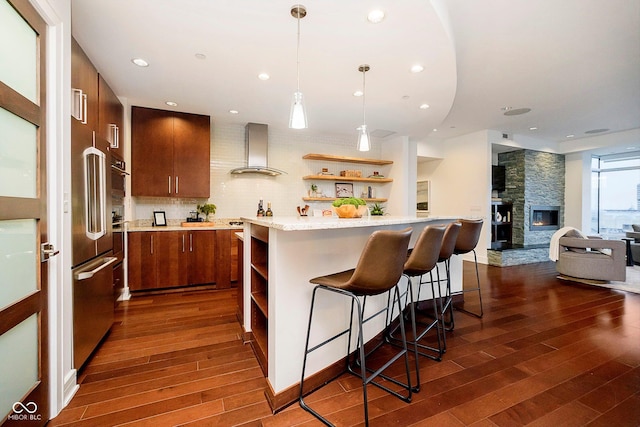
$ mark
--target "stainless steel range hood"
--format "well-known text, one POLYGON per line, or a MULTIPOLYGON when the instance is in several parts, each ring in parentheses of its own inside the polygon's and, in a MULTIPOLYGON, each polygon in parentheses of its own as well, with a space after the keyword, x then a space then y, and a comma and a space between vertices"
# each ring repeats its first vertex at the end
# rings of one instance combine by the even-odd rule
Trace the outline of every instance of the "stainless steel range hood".
POLYGON ((286 172, 273 168, 267 167, 268 151, 268 127, 266 124, 248 123, 245 128, 245 153, 247 165, 244 167, 237 168, 230 171, 231 174, 237 174, 254 173, 272 176, 276 176, 286 172))

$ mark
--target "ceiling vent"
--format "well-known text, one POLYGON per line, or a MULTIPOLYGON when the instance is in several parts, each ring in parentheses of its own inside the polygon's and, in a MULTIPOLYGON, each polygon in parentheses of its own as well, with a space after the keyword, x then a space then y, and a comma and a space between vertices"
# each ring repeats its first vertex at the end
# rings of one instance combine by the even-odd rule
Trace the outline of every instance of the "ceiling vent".
POLYGON ((234 169, 229 172, 232 174, 245 174, 249 173, 276 176, 286 172, 273 168, 267 167, 268 151, 268 128, 267 124, 249 123, 245 127, 245 148, 246 166, 234 169))

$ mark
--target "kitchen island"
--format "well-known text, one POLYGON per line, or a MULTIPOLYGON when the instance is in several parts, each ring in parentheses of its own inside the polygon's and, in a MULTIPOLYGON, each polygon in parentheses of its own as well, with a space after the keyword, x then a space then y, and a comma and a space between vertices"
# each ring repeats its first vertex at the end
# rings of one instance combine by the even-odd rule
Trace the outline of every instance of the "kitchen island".
MULTIPOLYGON (((243 297, 245 338, 250 341, 270 386, 267 396, 274 412, 297 399, 313 285, 308 282, 312 278, 354 268, 371 233, 376 230, 401 230, 410 226, 413 230, 410 248, 426 225, 446 224, 458 218, 442 217, 424 217, 382 216, 359 219, 341 219, 334 217, 244 217, 244 272, 243 297)), ((318 298, 310 342, 312 346, 347 327, 350 310, 349 299, 323 292, 318 298)), ((347 346, 346 335, 313 353, 308 360, 307 375, 315 376, 309 383, 320 383, 331 378, 341 367, 347 346)), ((452 291, 462 290, 462 260, 455 255, 451 260, 452 291)), ((383 315, 365 324, 365 342, 382 331, 385 325, 383 315)), ((372 313, 386 306, 386 294, 367 299, 366 313, 372 313)), ((432 296, 423 289, 421 300, 432 296)))

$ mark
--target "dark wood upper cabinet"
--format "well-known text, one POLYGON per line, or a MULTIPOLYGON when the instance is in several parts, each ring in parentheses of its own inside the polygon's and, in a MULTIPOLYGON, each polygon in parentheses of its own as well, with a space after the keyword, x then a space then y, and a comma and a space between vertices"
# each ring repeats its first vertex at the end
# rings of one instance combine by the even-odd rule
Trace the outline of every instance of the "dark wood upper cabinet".
POLYGON ((96 129, 98 122, 98 74, 96 69, 81 47, 74 38, 72 38, 71 51, 72 56, 71 63, 72 108, 72 117, 79 122, 92 130, 96 129))
POLYGON ((119 100, 104 78, 99 73, 76 40, 72 38, 71 80, 72 92, 72 101, 71 110, 73 123, 72 128, 72 139, 79 137, 78 133, 86 129, 90 131, 95 131, 98 138, 106 146, 97 146, 102 150, 107 149, 121 158, 125 157, 123 145, 124 141, 122 132, 124 119, 123 115, 124 111, 123 107, 119 100))
POLYGON ((132 165, 132 196, 169 197, 210 197, 210 116, 183 113, 140 107, 132 107, 131 161, 132 165))
POLYGON ((109 142, 111 152, 121 159, 124 159, 124 149, 123 145, 124 141, 123 134, 124 109, 118 98, 102 76, 98 74, 98 122, 97 131, 98 135, 109 142))

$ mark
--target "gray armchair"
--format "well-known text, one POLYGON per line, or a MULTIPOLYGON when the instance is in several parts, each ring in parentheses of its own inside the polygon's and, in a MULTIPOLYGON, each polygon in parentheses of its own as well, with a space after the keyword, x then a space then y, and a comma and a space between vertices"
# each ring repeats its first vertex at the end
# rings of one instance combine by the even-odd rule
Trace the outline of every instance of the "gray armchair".
POLYGON ((556 269, 561 275, 585 279, 608 281, 626 281, 626 246, 623 240, 606 240, 598 238, 562 237, 559 240, 559 251, 556 269))
POLYGON ((632 224, 633 231, 629 231, 625 233, 627 238, 632 238, 635 240, 630 244, 631 252, 634 264, 640 265, 640 225, 636 224, 632 224))

